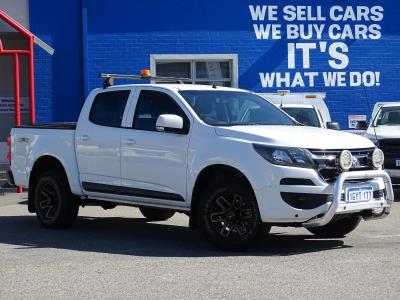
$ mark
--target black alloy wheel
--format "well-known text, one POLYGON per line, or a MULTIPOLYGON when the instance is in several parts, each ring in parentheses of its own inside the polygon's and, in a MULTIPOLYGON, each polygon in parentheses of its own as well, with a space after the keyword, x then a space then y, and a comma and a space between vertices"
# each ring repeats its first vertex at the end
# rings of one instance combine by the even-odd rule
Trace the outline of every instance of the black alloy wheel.
POLYGON ((210 214, 210 220, 215 230, 219 233, 221 237, 226 238, 230 236, 242 236, 249 232, 254 225, 256 220, 255 213, 245 200, 244 201, 243 195, 236 193, 225 193, 218 196, 212 204, 210 214))
POLYGON ((39 221, 44 227, 54 229, 60 229, 70 227, 77 217, 79 209, 79 197, 73 195, 71 192, 68 181, 65 175, 59 171, 48 171, 40 176, 36 185, 34 188, 34 197, 33 201, 37 217, 39 221))
POLYGON ((56 217, 59 213, 60 207, 60 198, 58 194, 57 196, 57 191, 53 184, 46 182, 40 186, 39 194, 38 199, 37 213, 39 213, 44 221, 49 223, 53 222, 56 217))
POLYGON ((242 250, 254 242, 261 232, 268 233, 270 228, 269 226, 261 223, 256 199, 252 190, 241 182, 227 182, 218 184, 214 187, 209 187, 204 193, 198 211, 198 218, 200 227, 203 232, 216 246, 222 249, 231 251, 242 250))

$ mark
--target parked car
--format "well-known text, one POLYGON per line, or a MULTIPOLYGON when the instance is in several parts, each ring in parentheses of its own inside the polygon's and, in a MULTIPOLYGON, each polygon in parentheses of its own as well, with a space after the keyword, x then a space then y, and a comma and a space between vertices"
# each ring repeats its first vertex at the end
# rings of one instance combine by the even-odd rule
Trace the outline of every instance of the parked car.
MULTIPOLYGON (((385 155, 384 169, 388 172, 394 185, 400 185, 400 102, 379 102, 374 105, 371 119, 365 135, 374 142, 377 146, 381 148, 385 155)), ((358 126, 360 128, 364 125, 366 128, 366 124, 358 126)))
POLYGON ((65 228, 74 223, 80 205, 96 204, 108 209, 118 205, 136 206, 149 221, 167 220, 177 212, 186 213, 190 218, 190 228, 199 228, 217 246, 230 250, 242 249, 263 234, 267 234, 272 226, 289 226, 304 227, 317 236, 341 237, 354 230, 362 219, 369 220, 388 216, 393 199, 393 192, 388 174, 381 169, 383 154, 371 141, 365 138, 341 132, 301 126, 281 110, 254 93, 239 89, 200 85, 172 84, 140 84, 109 86, 111 74, 104 87, 93 90, 85 102, 77 124, 46 124, 13 128, 11 132, 11 181, 28 189, 28 210, 36 213, 40 223, 47 228, 65 228))
POLYGON ((335 122, 331 122, 331 117, 327 106, 324 101, 325 97, 325 93, 291 93, 285 90, 274 93, 260 93, 258 94, 287 113, 296 120, 304 125, 308 126, 332 129, 336 130, 340 129, 339 124, 335 122))

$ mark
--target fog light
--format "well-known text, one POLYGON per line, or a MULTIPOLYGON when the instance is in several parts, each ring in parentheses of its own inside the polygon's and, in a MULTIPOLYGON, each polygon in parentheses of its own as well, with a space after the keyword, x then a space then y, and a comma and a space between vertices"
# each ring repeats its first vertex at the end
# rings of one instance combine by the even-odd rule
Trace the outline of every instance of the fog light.
POLYGON ((372 208, 372 213, 374 216, 378 216, 382 214, 384 210, 384 208, 374 208, 373 210, 372 208))
POLYGON ((343 150, 340 155, 339 159, 339 163, 341 168, 346 171, 350 169, 352 165, 352 156, 351 152, 347 150, 343 150))
POLYGON ((377 149, 376 148, 373 152, 372 157, 372 163, 374 167, 378 169, 381 168, 384 162, 384 155, 382 151, 383 150, 377 149))

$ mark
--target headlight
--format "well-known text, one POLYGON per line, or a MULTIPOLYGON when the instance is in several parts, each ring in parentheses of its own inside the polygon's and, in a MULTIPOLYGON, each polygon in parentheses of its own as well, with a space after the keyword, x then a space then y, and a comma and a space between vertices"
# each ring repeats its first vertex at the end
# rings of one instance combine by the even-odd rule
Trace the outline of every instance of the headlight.
POLYGON ((374 167, 378 169, 383 165, 384 161, 384 155, 382 151, 383 150, 377 149, 376 148, 373 152, 372 157, 372 163, 374 167))
POLYGON ((253 144, 255 151, 268 161, 273 164, 287 166, 307 168, 314 168, 314 163, 308 150, 300 148, 272 147, 264 145, 258 144, 253 144))
POLYGON ((352 156, 351 152, 347 150, 343 150, 340 155, 339 159, 339 163, 341 168, 346 171, 350 169, 352 165, 352 156))

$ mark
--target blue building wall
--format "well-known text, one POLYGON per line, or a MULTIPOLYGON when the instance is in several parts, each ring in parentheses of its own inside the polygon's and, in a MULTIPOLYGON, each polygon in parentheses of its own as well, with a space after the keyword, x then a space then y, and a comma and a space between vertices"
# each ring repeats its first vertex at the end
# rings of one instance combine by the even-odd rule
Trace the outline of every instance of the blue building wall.
POLYGON ((97 76, 101 72, 138 73, 140 69, 149 67, 151 54, 238 54, 239 87, 259 92, 273 92, 279 89, 289 89, 295 92, 327 92, 326 100, 333 118, 341 123, 342 128, 347 128, 347 114, 371 114, 365 99, 366 94, 372 104, 376 101, 389 101, 398 100, 398 81, 400 70, 400 3, 392 0, 362 1, 327 1, 317 0, 295 1, 284 0, 278 1, 230 1, 226 0, 212 1, 198 0, 186 1, 174 0, 164 1, 92 0, 74 1, 57 3, 31 0, 31 30, 48 40, 56 49, 55 56, 42 64, 40 60, 36 63, 38 78, 48 78, 43 83, 37 82, 38 106, 49 107, 48 114, 44 108, 39 114, 40 119, 47 120, 52 109, 52 120, 71 120, 77 117, 84 96, 90 89, 101 86, 101 81, 97 76), (377 39, 354 39, 332 40, 325 29, 320 39, 315 35, 309 40, 287 39, 284 28, 287 24, 324 25, 326 30, 331 24, 354 26, 359 24, 380 26, 381 37, 377 39), (329 11, 334 5, 347 6, 383 6, 383 20, 333 21, 329 19, 329 11), (304 86, 286 87, 282 86, 262 87, 259 73, 289 72, 292 77, 298 72, 319 72, 313 87, 306 81, 304 86), (326 86, 321 72, 346 72, 346 79, 350 72, 366 72, 379 73, 379 82, 369 86, 350 86, 348 81, 342 86, 326 86), (316 15, 317 6, 321 6, 321 14, 326 17, 325 21, 300 20, 284 21, 282 10, 285 5, 312 6, 312 17, 316 15), (328 63, 332 58, 320 48, 324 41, 328 47, 336 42, 343 42, 347 45, 349 62, 345 69, 334 69, 328 63), (310 51, 310 68, 304 68, 299 50, 296 51, 296 67, 288 69, 288 43, 316 43, 318 48, 310 51), (252 21, 249 5, 277 5, 277 20, 252 21), (283 33, 280 39, 257 40, 253 25, 281 24, 283 33))
POLYGON ((35 48, 35 90, 37 114, 37 122, 60 121, 73 121, 77 119, 84 99, 82 84, 83 80, 82 63, 82 19, 81 17, 82 9, 80 1, 75 1, 30 0, 30 30, 36 35, 55 48, 55 54, 51 56, 38 47, 35 48))

